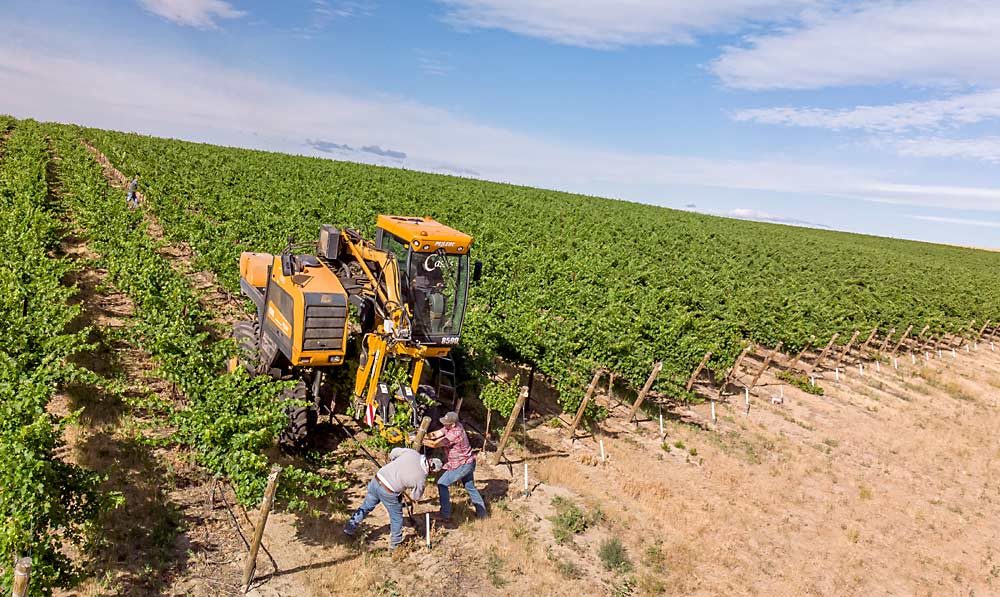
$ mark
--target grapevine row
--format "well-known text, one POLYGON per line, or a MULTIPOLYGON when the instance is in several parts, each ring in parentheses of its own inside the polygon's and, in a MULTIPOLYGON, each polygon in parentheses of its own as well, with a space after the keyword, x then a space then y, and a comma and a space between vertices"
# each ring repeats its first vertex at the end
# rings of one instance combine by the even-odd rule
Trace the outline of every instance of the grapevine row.
MULTIPOLYGON (((249 378, 243 370, 225 374, 226 362, 235 350, 231 340, 214 341, 208 331, 213 316, 201 308, 187 278, 158 253, 156 242, 148 235, 142 212, 126 209, 123 191, 112 188, 103 177, 101 168, 70 129, 56 129, 57 147, 62 158, 61 175, 72 216, 87 235, 91 247, 101 258, 110 282, 134 302, 136 310, 131 330, 133 344, 150 355, 157 367, 156 375, 173 384, 187 401, 164 414, 173 430, 172 439, 191 450, 199 464, 230 479, 242 504, 256 503, 262 495, 271 463, 266 453, 287 421, 277 394, 284 388, 264 377, 249 378)), ((283 474, 283 496, 299 506, 302 493, 319 496, 331 490, 333 484, 311 472, 289 466, 283 474)))
MULTIPOLYGON (((67 546, 83 546, 88 529, 103 509, 113 506, 113 498, 98 491, 101 477, 59 457, 65 445, 64 430, 75 418, 52 415, 48 406, 57 390, 73 382, 101 383, 93 374, 71 363, 72 356, 90 348, 86 341, 88 330, 69 331, 68 327, 80 311, 69 303, 76 290, 62 283, 72 267, 66 260, 51 257, 61 238, 61 225, 48 202, 49 191, 46 179, 48 145, 35 122, 21 122, 0 146, 2 157, 0 164, 0 593, 10 593, 15 557, 32 557, 32 595, 49 595, 53 587, 68 587, 79 572, 65 552, 67 546)), ((14 123, 0 120, 0 132, 14 123)))
POLYGON ((170 237, 192 244, 201 266, 213 270, 232 291, 237 292, 236 260, 241 250, 277 251, 291 235, 301 240, 314 238, 321 222, 371 231, 377 213, 427 214, 475 236, 475 255, 486 263, 484 281, 473 289, 462 344, 479 356, 499 355, 532 365, 556 384, 566 407, 576 405, 593 368, 602 366, 638 387, 655 361, 664 362, 658 389, 683 395, 685 380, 707 351, 713 352, 708 369, 725 371, 748 340, 771 347, 782 341, 789 352, 822 341, 836 331, 930 323, 932 333, 963 331, 970 320, 1000 319, 1000 290, 994 282, 1000 254, 930 244, 726 219, 624 202, 404 170, 175 141, 89 129, 85 133, 125 174, 143 173, 148 199, 170 237))

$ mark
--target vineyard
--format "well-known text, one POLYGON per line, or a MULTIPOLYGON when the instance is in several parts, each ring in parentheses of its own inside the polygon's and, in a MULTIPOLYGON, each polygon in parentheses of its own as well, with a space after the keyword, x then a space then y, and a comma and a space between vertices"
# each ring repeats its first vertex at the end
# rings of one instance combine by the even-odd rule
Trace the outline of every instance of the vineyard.
POLYGON ((847 330, 931 325, 929 334, 964 331, 970 320, 1000 319, 1000 289, 994 284, 1000 253, 726 219, 631 203, 410 171, 220 147, 95 130, 81 131, 127 175, 140 171, 147 180, 149 201, 170 237, 194 247, 200 265, 214 271, 232 292, 238 292, 236 261, 241 251, 278 251, 289 237, 313 239, 322 223, 355 227, 370 233, 377 213, 427 214, 473 235, 475 255, 485 263, 484 283, 474 288, 462 343, 475 354, 500 355, 535 367, 562 392, 566 406, 576 405, 592 369, 602 366, 639 387, 654 361, 664 361, 659 389, 676 396, 685 393, 684 382, 706 352, 712 351, 711 370, 725 371, 748 341, 793 351, 847 330))
POLYGON ((128 528, 136 499, 109 480, 114 470, 77 463, 84 405, 71 398, 81 387, 114 398, 128 414, 119 433, 137 441, 171 471, 190 466, 198 471, 177 485, 197 485, 197 503, 181 509, 186 524, 153 552, 169 577, 189 566, 197 578, 89 589, 81 594, 138 594, 171 588, 170 594, 244 594, 228 575, 243 556, 246 513, 260 503, 273 465, 282 464, 275 527, 270 529, 271 594, 421 594, 456 562, 488 572, 475 578, 456 575, 442 594, 578 594, 599 584, 615 595, 681 593, 825 594, 849 585, 865 595, 882 586, 861 583, 857 553, 869 535, 870 558, 933 571, 937 585, 920 576, 899 581, 902 594, 926 586, 989 586, 1000 573, 988 546, 978 571, 962 567, 965 551, 949 543, 970 519, 983 522, 982 533, 965 537, 971 551, 1000 538, 978 508, 1000 494, 991 473, 996 400, 982 397, 1000 387, 996 336, 1000 329, 1000 253, 720 218, 619 201, 384 167, 214 146, 0 116, 0 563, 0 591, 10 592, 16 558, 31 557, 31 595, 48 595, 101 575, 109 521, 125 524, 126 535, 156 535, 161 531, 128 528), (292 384, 225 369, 236 350, 229 327, 250 310, 240 297, 237 263, 241 251, 280 251, 289 239, 314 240, 322 223, 354 227, 371 237, 378 213, 429 215, 474 236, 473 257, 484 262, 483 280, 471 288, 459 355, 462 394, 477 416, 483 404, 508 420, 500 440, 496 420, 467 417, 475 448, 485 453, 494 439, 493 466, 476 473, 493 513, 490 520, 434 534, 443 550, 357 557, 358 546, 328 535, 358 494, 368 451, 386 447, 378 441, 339 440, 328 454, 283 455, 275 446, 288 417, 278 396, 292 384), (126 321, 95 334, 82 312, 93 302, 76 281, 84 268, 101 280, 87 292, 112 294, 128 304, 126 321), (235 499, 221 526, 242 537, 232 554, 210 551, 211 517, 228 490, 235 499), (814 559, 829 557, 836 572, 774 572, 772 556, 812 569, 814 559), (141 174, 144 204, 137 211, 125 208, 123 181, 141 174), (702 560, 758 577, 715 579, 702 560), (86 245, 89 258, 70 260, 64 249, 70 235, 86 245), (108 372, 82 365, 91 354, 114 352, 108 372), (899 545, 923 536, 919 553, 887 552, 894 535, 899 545), (535 413, 518 421, 515 409, 531 392, 535 413), (141 354, 141 379, 118 362, 141 354), (657 398, 646 419, 639 410, 650 389, 657 398), (412 574, 382 574, 399 563, 412 574), (889 504, 870 503, 873 495, 894 496, 889 504), (570 417, 543 408, 547 399, 570 417))

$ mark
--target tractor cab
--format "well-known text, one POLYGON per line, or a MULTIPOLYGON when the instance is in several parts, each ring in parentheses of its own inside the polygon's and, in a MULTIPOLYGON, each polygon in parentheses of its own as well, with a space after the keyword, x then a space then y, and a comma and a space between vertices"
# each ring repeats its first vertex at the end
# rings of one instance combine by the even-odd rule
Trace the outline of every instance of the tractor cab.
POLYGON ((422 218, 380 215, 377 220, 376 246, 395 255, 400 271, 400 285, 405 300, 412 310, 412 338, 421 344, 435 346, 452 346, 458 344, 465 312, 469 282, 478 280, 482 266, 478 261, 470 266, 469 254, 472 242, 470 236, 426 217, 422 218))

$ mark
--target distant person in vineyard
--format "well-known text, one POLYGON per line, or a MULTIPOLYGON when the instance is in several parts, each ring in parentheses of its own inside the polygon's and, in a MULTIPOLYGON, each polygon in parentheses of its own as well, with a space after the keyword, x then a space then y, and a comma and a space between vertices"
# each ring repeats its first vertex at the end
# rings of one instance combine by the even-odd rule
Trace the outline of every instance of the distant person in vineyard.
POLYGON ((428 473, 440 471, 442 467, 441 461, 435 458, 429 459, 411 448, 395 448, 390 453, 390 462, 378 470, 374 478, 369 483, 366 496, 362 504, 346 524, 343 532, 348 536, 353 537, 364 518, 374 510, 379 503, 383 504, 388 512, 390 521, 390 549, 395 549, 402 541, 403 514, 402 495, 404 491, 408 492, 411 499, 416 502, 422 497, 428 473))
POLYGON ((139 182, 139 176, 137 173, 127 186, 127 204, 130 209, 136 209, 138 205, 137 189, 139 182))
POLYGON ((431 448, 445 447, 447 455, 444 472, 437 480, 437 486, 441 508, 439 518, 446 521, 451 518, 451 507, 449 487, 459 481, 463 484, 475 509, 478 518, 484 518, 487 514, 484 499, 475 486, 474 479, 476 461, 466 432, 455 412, 448 412, 440 420, 442 428, 425 436, 423 446, 431 448))

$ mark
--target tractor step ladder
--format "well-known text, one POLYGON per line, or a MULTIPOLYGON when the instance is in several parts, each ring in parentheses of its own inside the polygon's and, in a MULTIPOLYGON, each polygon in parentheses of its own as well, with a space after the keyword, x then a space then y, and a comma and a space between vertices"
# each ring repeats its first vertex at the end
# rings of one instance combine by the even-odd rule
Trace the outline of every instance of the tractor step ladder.
POLYGON ((436 381, 436 392, 439 403, 444 404, 451 404, 450 408, 453 408, 458 397, 456 386, 456 366, 454 361, 451 356, 438 357, 436 381))

